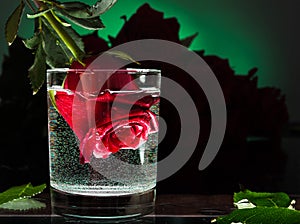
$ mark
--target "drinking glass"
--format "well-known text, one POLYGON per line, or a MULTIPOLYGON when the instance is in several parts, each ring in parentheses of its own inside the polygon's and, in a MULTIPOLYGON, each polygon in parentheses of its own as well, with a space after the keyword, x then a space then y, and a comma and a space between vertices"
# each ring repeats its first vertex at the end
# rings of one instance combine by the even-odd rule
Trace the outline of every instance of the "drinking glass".
POLYGON ((90 219, 115 219, 136 217, 147 214, 152 212, 155 199, 155 193, 157 165, 158 131, 159 99, 160 91, 160 71, 153 69, 124 69, 114 70, 80 69, 57 68, 47 70, 48 114, 49 154, 49 160, 52 212, 66 216, 90 219))

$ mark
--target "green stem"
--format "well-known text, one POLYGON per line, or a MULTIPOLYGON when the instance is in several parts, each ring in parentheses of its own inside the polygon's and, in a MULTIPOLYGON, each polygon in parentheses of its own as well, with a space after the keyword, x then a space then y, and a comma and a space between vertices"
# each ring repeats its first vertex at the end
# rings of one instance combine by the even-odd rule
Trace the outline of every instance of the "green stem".
MULTIPOLYGON (((72 38, 65 30, 61 23, 57 20, 53 14, 52 10, 43 15, 44 17, 49 23, 56 32, 58 35, 68 48, 76 59, 77 60, 82 64, 84 64, 82 61, 83 57, 85 54, 78 46, 74 40, 72 38)), ((44 3, 40 2, 35 2, 39 4, 38 5, 40 9, 45 10, 47 9, 47 7, 44 3)))
POLYGON ((56 32, 72 53, 77 60, 80 61, 82 60, 84 53, 85 52, 82 52, 75 42, 63 28, 62 26, 56 19, 53 15, 52 12, 48 12, 43 15, 47 20, 56 32))

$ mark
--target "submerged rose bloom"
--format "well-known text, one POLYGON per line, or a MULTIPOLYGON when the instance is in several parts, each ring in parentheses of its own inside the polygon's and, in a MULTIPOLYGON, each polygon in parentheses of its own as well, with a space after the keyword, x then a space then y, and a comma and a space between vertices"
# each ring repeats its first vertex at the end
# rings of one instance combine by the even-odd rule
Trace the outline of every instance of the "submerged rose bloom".
POLYGON ((137 149, 146 142, 150 133, 154 133, 158 131, 158 122, 155 114, 150 111, 150 107, 154 104, 158 102, 158 98, 154 98, 148 94, 142 93, 134 93, 134 90, 139 90, 131 76, 125 70, 121 75, 120 72, 111 75, 103 86, 98 95, 91 98, 85 96, 84 92, 79 91, 76 88, 82 76, 91 74, 87 74, 69 73, 64 83, 64 87, 72 91, 69 92, 57 91, 55 97, 56 106, 59 112, 70 126, 80 141, 80 163, 89 163, 92 157, 101 158, 107 158, 110 154, 115 153, 122 149, 137 149), (132 91, 132 93, 124 93, 114 94, 109 90, 121 90, 119 89, 132 91))
POLYGON ((112 120, 106 124, 97 124, 95 128, 90 128, 81 142, 80 146, 80 150, 82 155, 83 162, 88 162, 92 154, 97 158, 107 158, 111 153, 115 153, 122 149, 137 149, 146 142, 150 133, 158 132, 158 127, 157 122, 155 116, 152 112, 140 110, 135 113, 130 113, 127 119, 120 119, 112 120))

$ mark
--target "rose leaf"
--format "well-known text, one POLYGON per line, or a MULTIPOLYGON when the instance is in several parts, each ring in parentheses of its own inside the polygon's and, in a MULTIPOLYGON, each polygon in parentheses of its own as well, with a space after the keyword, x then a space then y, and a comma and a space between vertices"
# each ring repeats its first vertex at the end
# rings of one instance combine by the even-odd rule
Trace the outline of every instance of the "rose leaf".
POLYGON ((131 56, 124 52, 115 50, 110 50, 103 53, 106 54, 116 57, 117 58, 118 58, 128 61, 132 62, 136 64, 140 65, 140 63, 133 59, 131 56))
MULTIPOLYGON (((67 46, 61 39, 53 29, 51 25, 50 25, 44 20, 43 35, 42 34, 43 40, 43 48, 46 55, 46 61, 49 66, 53 68, 61 67, 65 67, 70 65, 70 59, 72 59, 72 54, 68 47, 67 46)), ((78 33, 77 33, 70 27, 62 27, 65 31, 76 43, 76 44, 83 53, 84 51, 84 44, 81 38, 78 33)))
POLYGON ((16 38, 20 22, 24 9, 24 3, 25 2, 21 1, 20 5, 17 7, 8 19, 6 23, 5 30, 5 36, 7 41, 10 46, 16 38))
POLYGON ((90 6, 85 4, 81 2, 67 2, 60 4, 57 8, 58 10, 62 9, 68 13, 71 16, 78 18, 86 19, 87 18, 92 18, 97 17, 104 13, 109 9, 115 4, 117 0, 98 0, 94 5, 90 6))
POLYGON ((31 183, 27 183, 29 184, 18 186, 12 187, 5 191, 1 193, 0 194, 0 205, 8 202, 11 201, 24 198, 29 198, 34 196, 40 193, 46 188, 46 184, 44 184, 37 186, 33 187, 31 183))
POLYGON ((211 223, 222 224, 230 224, 234 223, 251 224, 269 224, 273 223, 280 224, 300 224, 300 212, 296 210, 292 210, 287 208, 265 207, 255 207, 257 208, 245 209, 239 209, 235 210, 228 215, 223 217, 218 218, 211 223))
POLYGON ((36 34, 32 37, 28 39, 24 40, 23 41, 24 45, 29 49, 33 50, 37 48, 41 41, 41 37, 40 33, 34 33, 36 34))
POLYGON ((90 6, 82 2, 66 2, 59 4, 55 9, 59 11, 63 14, 67 14, 77 18, 86 18, 90 16, 89 10, 90 6))
POLYGON ((112 7, 117 1, 118 0, 109 0, 103 1, 105 0, 100 0, 96 2, 90 9, 92 16, 95 17, 100 15, 104 13, 112 7))
POLYGON ((34 63, 29 69, 29 76, 31 83, 33 91, 33 94, 36 94, 43 84, 45 79, 46 67, 46 58, 45 54, 43 50, 42 44, 40 43, 36 51, 35 56, 34 63))
POLYGON ((73 29, 71 28, 73 27, 63 27, 65 30, 74 41, 79 48, 80 50, 84 52, 84 44, 80 35, 73 29))
POLYGON ((17 210, 24 210, 35 209, 39 209, 46 208, 46 204, 42 202, 38 201, 34 199, 28 198, 22 198, 20 199, 16 199, 12 201, 7 202, 0 205, 1 210, 2 209, 17 210))
POLYGON ((52 68, 64 67, 69 66, 70 60, 68 59, 72 57, 72 54, 66 46, 66 45, 62 43, 62 42, 55 32, 51 32, 46 25, 43 27, 42 36, 42 41, 43 51, 45 52, 46 56, 46 63, 52 68))
POLYGON ((81 27, 91 30, 98 30, 105 27, 102 21, 99 17, 87 18, 86 19, 74 17, 75 16, 70 15, 64 11, 62 10, 61 9, 58 13, 62 16, 64 16, 75 24, 81 27))
POLYGON ((249 190, 245 190, 237 193, 234 193, 234 202, 236 203, 244 199, 248 199, 248 201, 258 207, 284 207, 288 208, 291 203, 291 198, 286 194, 282 192, 275 193, 259 192, 253 192, 249 190))

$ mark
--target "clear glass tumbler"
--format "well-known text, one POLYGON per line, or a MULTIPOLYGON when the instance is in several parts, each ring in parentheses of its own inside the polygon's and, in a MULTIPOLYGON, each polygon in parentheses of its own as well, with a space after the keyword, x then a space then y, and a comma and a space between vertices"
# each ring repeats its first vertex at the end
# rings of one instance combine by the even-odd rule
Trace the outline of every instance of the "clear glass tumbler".
POLYGON ((48 113, 49 149, 51 198, 53 212, 61 215, 75 217, 91 219, 115 219, 136 217, 150 213, 153 209, 155 198, 155 193, 157 166, 158 128, 159 98, 160 92, 160 71, 152 69, 127 69, 114 71, 110 70, 83 70, 60 68, 47 70, 48 113))

